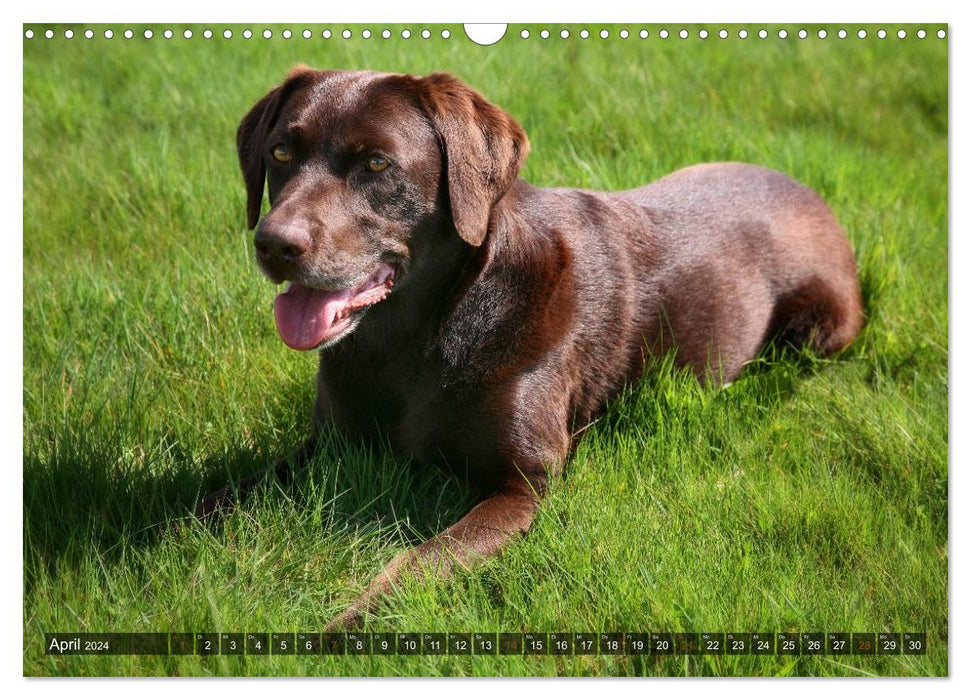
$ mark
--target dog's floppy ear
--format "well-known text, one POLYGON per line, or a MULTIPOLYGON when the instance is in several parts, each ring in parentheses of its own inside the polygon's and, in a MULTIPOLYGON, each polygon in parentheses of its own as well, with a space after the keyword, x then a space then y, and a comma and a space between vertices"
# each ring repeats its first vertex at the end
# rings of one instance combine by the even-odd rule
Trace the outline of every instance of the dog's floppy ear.
POLYGON ((447 183, 454 225, 462 239, 474 246, 481 245, 486 235, 491 209, 513 184, 529 150, 529 143, 525 132, 515 119, 458 79, 448 73, 434 73, 418 80, 420 103, 438 133, 444 148, 447 183))
POLYGON ((264 161, 265 137, 278 116, 280 108, 295 88, 313 75, 313 71, 307 66, 300 64, 291 69, 283 83, 272 90, 255 104, 242 120, 237 131, 237 147, 239 160, 247 192, 248 228, 253 229, 258 222, 261 210, 266 173, 264 161))

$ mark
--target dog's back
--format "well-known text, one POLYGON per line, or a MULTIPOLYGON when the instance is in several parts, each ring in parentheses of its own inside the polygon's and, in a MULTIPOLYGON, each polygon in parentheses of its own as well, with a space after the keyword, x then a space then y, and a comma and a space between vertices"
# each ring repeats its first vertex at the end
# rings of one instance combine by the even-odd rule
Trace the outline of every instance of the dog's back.
POLYGON ((637 287, 647 290, 640 330, 654 352, 675 348, 677 361, 719 381, 731 381, 770 339, 799 344, 808 342, 823 355, 843 349, 859 332, 863 319, 855 260, 847 238, 820 195, 781 173, 757 166, 738 163, 714 163, 687 167, 644 187, 612 196, 641 207, 649 221, 646 240, 636 234, 630 237, 630 252, 638 272, 637 287))
MULTIPOLYGON (((636 380, 648 359, 674 350, 677 363, 714 382, 731 382, 768 341, 810 343, 823 355, 845 348, 862 326, 862 309, 853 251, 828 206, 815 192, 783 174, 758 166, 736 163, 715 163, 688 167, 638 189, 615 193, 567 189, 539 189, 518 181, 495 213, 491 265, 498 266, 523 258, 542 288, 511 293, 528 301, 531 322, 514 324, 559 365, 555 373, 572 379, 556 395, 571 395, 570 412, 578 422, 590 420, 624 385, 636 380)), ((509 328, 508 320, 496 325, 509 328)))

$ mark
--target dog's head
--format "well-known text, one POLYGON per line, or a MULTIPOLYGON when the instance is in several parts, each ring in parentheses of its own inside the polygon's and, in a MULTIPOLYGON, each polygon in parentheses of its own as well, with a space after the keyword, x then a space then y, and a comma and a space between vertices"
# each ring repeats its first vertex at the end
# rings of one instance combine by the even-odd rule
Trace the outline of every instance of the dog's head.
POLYGON ((254 241, 258 263, 271 281, 292 283, 275 301, 275 315, 280 336, 291 348, 306 350, 333 344, 355 330, 368 308, 389 295, 393 283, 406 280, 416 255, 417 232, 432 227, 449 230, 473 247, 484 243, 492 209, 513 183, 529 149, 525 133, 514 119, 453 76, 439 73, 421 77, 364 72, 316 71, 298 65, 244 117, 237 134, 238 153, 247 191, 249 228, 258 226, 254 241), (264 182, 268 185, 271 210, 260 220, 264 182))

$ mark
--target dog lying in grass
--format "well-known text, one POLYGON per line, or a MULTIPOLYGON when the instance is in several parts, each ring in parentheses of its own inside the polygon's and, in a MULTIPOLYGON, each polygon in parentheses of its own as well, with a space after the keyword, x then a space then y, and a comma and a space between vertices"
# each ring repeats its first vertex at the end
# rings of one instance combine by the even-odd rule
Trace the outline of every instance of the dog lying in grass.
MULTIPOLYGON (((437 73, 422 77, 365 72, 317 71, 300 65, 253 107, 239 126, 237 140, 258 264, 273 283, 288 283, 273 305, 277 329, 287 347, 320 353, 314 427, 329 421, 350 434, 384 441, 400 454, 446 464, 465 473, 482 500, 457 523, 393 560, 328 629, 357 627, 404 571, 445 573, 490 556, 530 527, 551 477, 563 470, 577 428, 587 425, 624 386, 638 380, 647 358, 668 353, 706 381, 731 382, 770 340, 810 345, 825 356, 851 343, 864 321, 852 247, 827 206, 816 193, 778 172, 735 162, 691 166, 640 188, 615 193, 533 187, 517 176, 530 148, 526 134, 515 119, 452 75, 437 73), (260 219, 265 184, 271 209, 260 219)), ((203 519, 227 507, 270 475, 289 482, 293 468, 314 452, 315 435, 290 459, 201 501, 196 514, 203 519)))

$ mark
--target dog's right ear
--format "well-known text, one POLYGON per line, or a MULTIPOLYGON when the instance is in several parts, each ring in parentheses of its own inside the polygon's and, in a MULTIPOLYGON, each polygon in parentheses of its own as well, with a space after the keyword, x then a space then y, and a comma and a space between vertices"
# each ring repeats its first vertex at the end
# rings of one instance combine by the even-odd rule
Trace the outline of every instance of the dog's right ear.
POLYGON ((259 220, 261 210, 266 172, 264 160, 265 140, 268 132, 274 124, 282 106, 296 87, 303 84, 313 75, 314 71, 303 64, 299 64, 290 71, 283 83, 272 90, 257 102, 242 120, 237 131, 237 148, 239 160, 247 192, 247 204, 248 226, 252 230, 259 220))

